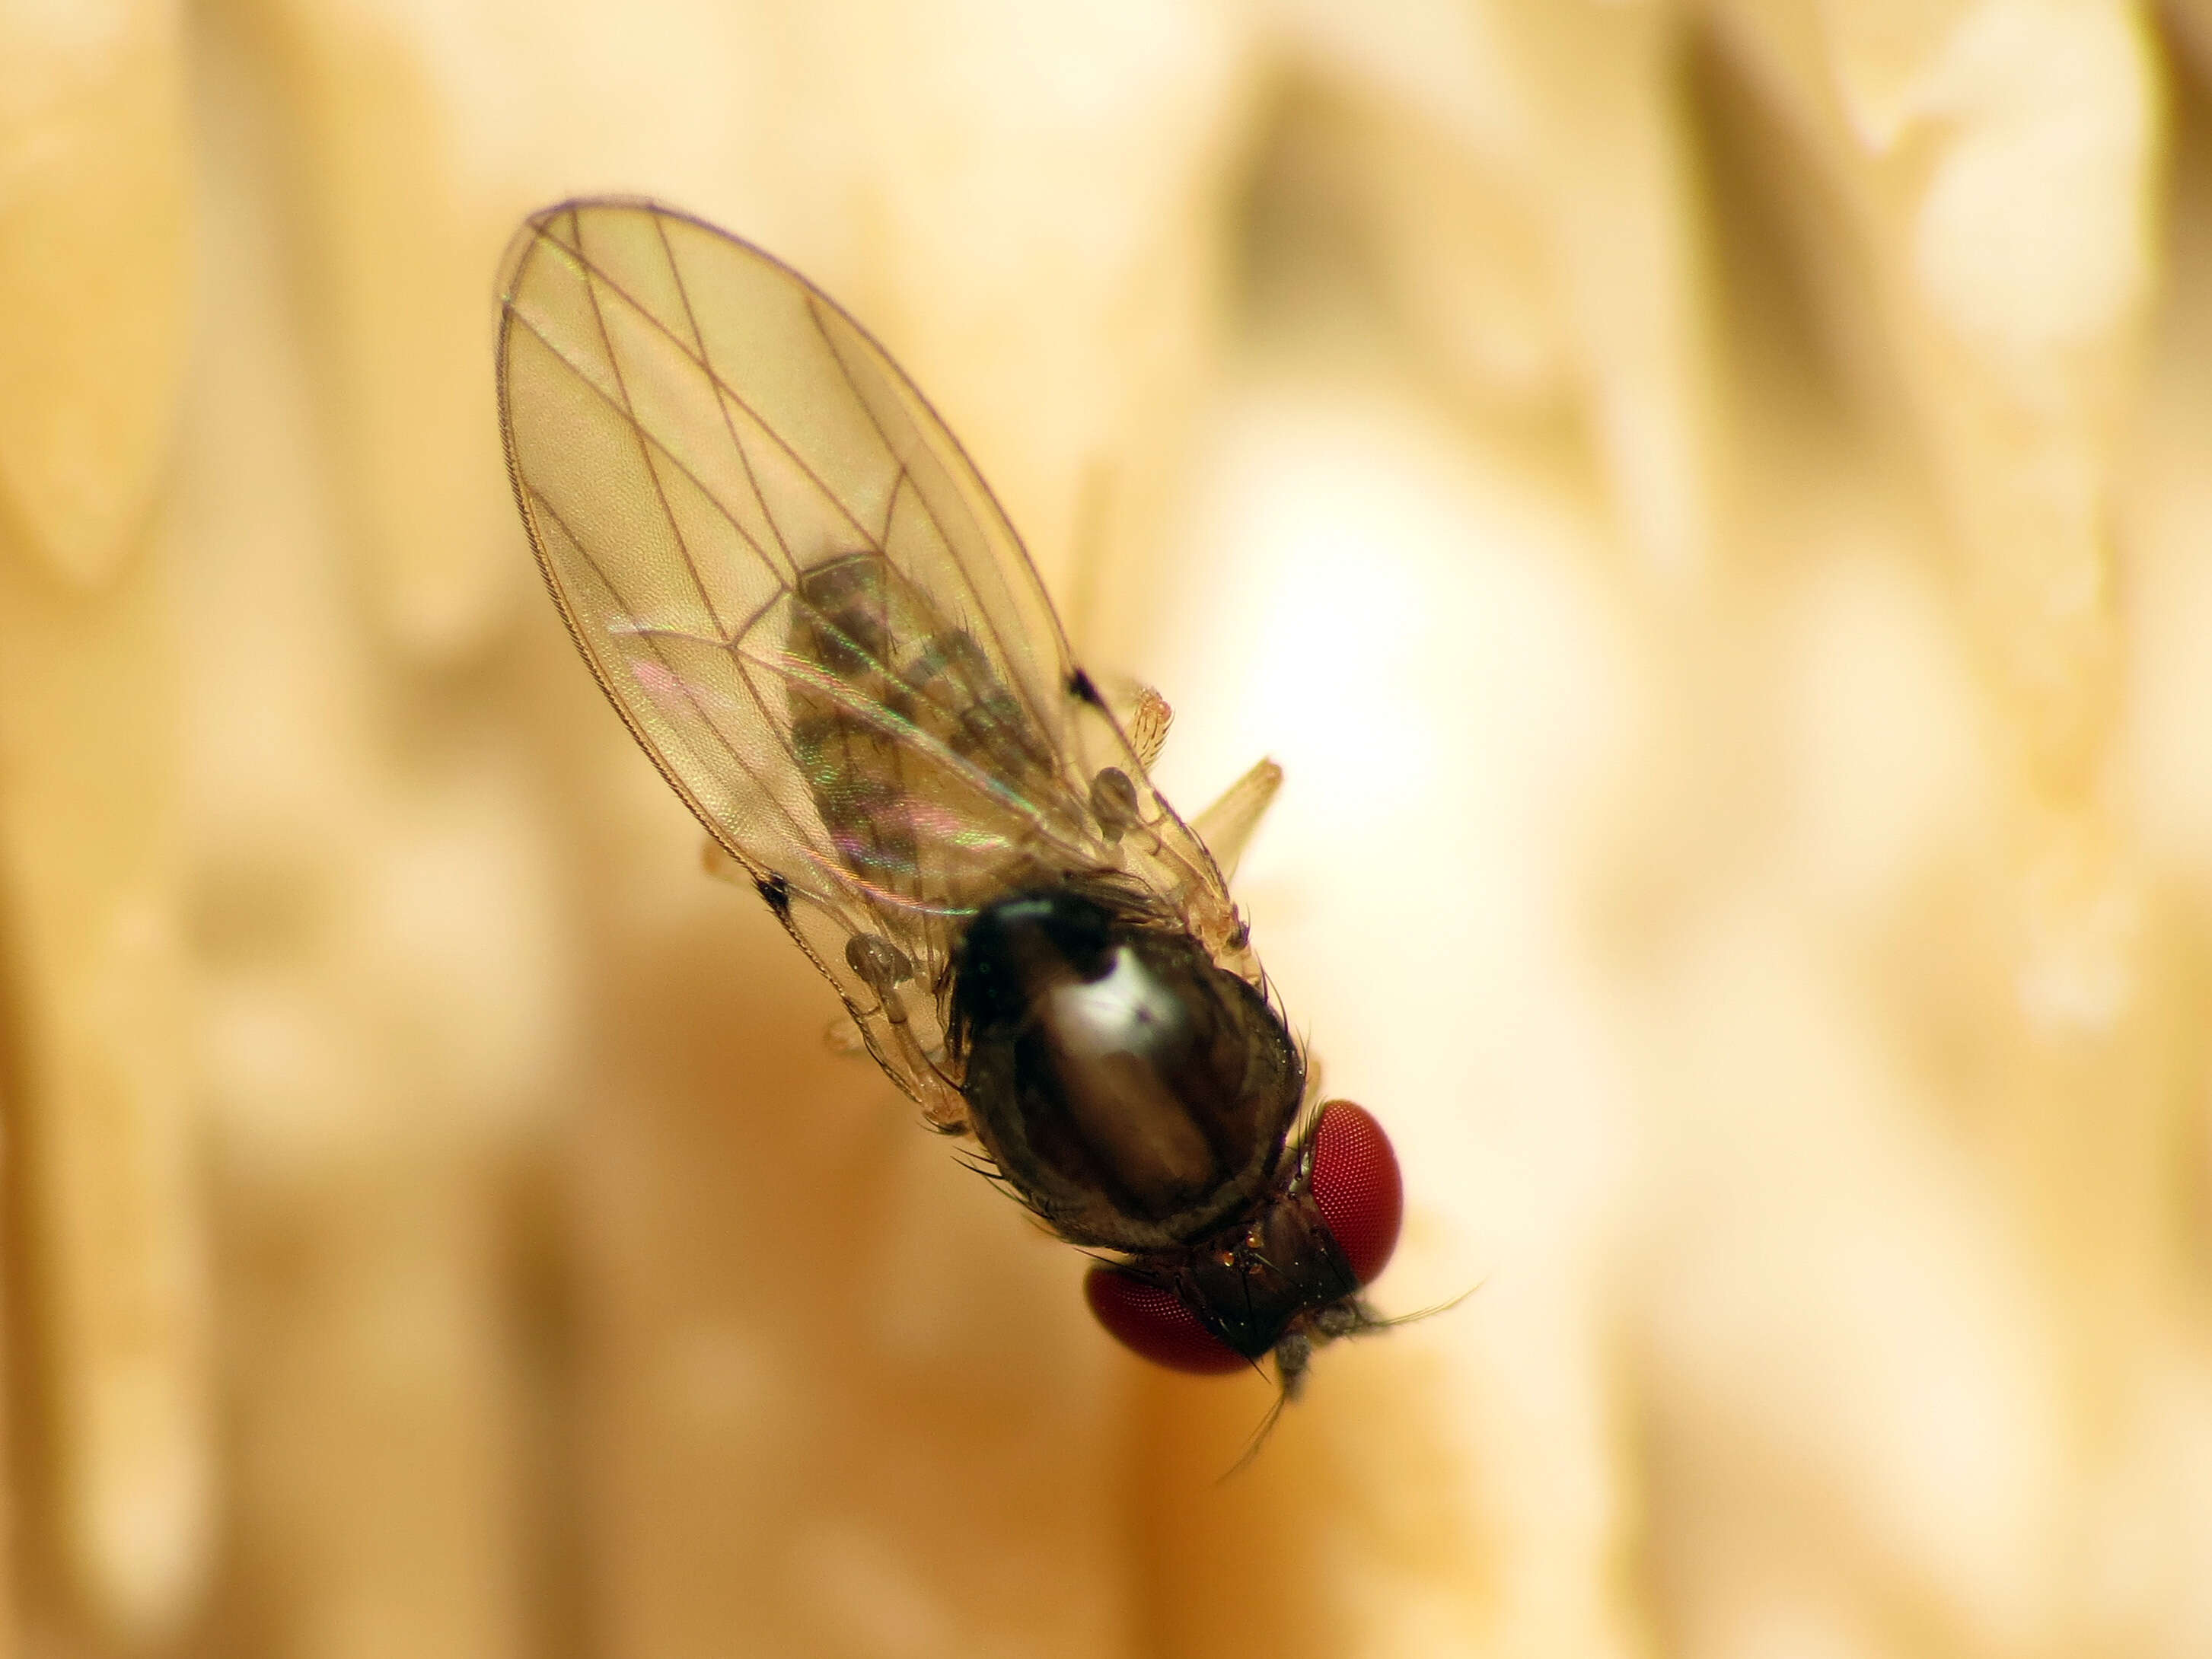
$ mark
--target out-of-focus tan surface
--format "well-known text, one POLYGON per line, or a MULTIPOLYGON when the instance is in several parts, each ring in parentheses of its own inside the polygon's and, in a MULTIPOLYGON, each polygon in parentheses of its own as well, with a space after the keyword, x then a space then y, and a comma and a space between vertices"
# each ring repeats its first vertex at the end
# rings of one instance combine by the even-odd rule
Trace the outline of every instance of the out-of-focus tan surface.
POLYGON ((714 1656, 1431 1656, 2189 1659, 2212 1646, 2212 5, 2081 0, 1501 0, 588 3, 584 0, 52 0, 0 9, 0 950, 4 950, 5 1532, 0 1656, 653 1659, 714 1656), (526 210, 608 189, 674 201, 775 250, 842 300, 926 386, 1004 497, 1091 663, 1156 683, 1179 712, 1159 775, 1188 811, 1268 751, 1290 780, 1238 881, 1268 968, 1329 1079, 1389 1124, 1408 1174, 1408 1236, 1376 1299, 1405 1312, 1480 1287, 1447 1315, 1332 1351, 1254 1466, 1224 1483, 1267 1390, 1146 1371, 1088 1322, 1081 1261, 958 1166, 881 1077, 824 1043, 836 1005, 753 899, 701 874, 698 830, 626 740, 538 592, 499 457, 489 358, 498 254, 526 210))

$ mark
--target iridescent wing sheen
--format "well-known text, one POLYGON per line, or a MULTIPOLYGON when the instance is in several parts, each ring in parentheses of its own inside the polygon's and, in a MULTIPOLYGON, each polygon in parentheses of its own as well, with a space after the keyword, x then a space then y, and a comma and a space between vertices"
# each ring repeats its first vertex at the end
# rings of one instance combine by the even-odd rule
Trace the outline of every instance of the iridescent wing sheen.
POLYGON ((884 350, 835 303, 772 257, 704 222, 645 201, 571 201, 529 219, 508 252, 498 356, 501 420, 515 496, 549 586, 582 653, 640 744, 840 992, 874 1056, 941 1127, 964 1121, 943 1025, 950 955, 968 916, 1012 887, 1073 870, 1120 870, 1148 889, 1236 971, 1259 975, 1219 874, 1203 847, 1151 787, 1139 759, 1070 654, 1060 625, 1016 534, 954 438, 884 350))

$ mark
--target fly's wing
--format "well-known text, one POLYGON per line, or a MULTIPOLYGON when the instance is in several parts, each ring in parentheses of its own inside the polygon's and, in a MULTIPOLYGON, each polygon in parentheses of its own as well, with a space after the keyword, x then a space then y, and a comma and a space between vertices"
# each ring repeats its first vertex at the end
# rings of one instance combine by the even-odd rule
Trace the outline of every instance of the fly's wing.
POLYGON ((1237 969, 1257 977, 1212 860, 1146 781, 1143 767, 1068 651, 1057 620, 1014 532, 956 441, 883 349, 830 299, 770 256, 702 222, 643 201, 566 203, 532 216, 508 252, 499 350, 501 414, 516 498, 549 586, 585 657, 642 747, 840 991, 875 1057, 941 1127, 959 1126, 958 1076, 943 1041, 947 959, 967 916, 1012 884, 1073 869, 1121 869, 1153 891, 1237 969))

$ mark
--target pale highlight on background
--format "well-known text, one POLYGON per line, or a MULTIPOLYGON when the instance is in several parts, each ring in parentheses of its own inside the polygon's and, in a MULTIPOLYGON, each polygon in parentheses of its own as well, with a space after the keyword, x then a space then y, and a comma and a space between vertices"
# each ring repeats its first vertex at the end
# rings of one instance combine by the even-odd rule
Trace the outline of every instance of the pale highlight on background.
POLYGON ((0 934, 4 986, 5 1515, 0 1654, 386 1659, 1486 1655, 1603 1659, 2194 1659, 2212 1647, 2212 5, 2085 0, 1189 0, 586 3, 581 0, 93 0, 0 9, 0 934), (862 318, 929 393, 1005 499, 1093 669, 1157 684, 1179 711, 1159 779, 1188 812, 1267 752, 1289 781, 1238 880, 1264 960, 1328 1079, 1389 1125, 1408 1176, 1407 1238, 1376 1299, 1406 1312, 1480 1288, 1445 1316, 1329 1352, 1261 1458, 1224 1485, 1267 1390, 1146 1371, 1082 1312, 1081 1261, 957 1164, 879 1075, 823 1042, 836 1006, 754 900, 700 873, 699 833, 605 708, 537 586, 498 453, 490 359, 498 254, 526 210, 604 190, 672 200, 775 251, 862 318))

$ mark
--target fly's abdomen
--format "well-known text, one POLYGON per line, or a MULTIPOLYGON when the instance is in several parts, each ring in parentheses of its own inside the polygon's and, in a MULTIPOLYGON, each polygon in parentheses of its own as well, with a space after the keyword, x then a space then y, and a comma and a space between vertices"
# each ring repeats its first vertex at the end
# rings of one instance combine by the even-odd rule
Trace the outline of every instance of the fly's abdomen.
POLYGON ((905 799, 894 721, 909 718, 912 697, 884 671, 891 657, 885 562, 873 555, 854 555, 817 567, 801 577, 786 647, 798 665, 818 670, 818 684, 794 678, 790 693, 792 746, 830 840, 848 867, 901 896, 918 897, 915 826, 905 799), (872 707, 878 718, 866 718, 862 711, 872 707))
POLYGON ((840 858, 895 909, 902 904, 927 911, 973 909, 1024 861, 1042 861, 1044 845, 1085 834, 1086 825, 1059 823, 1049 803, 1058 797, 1049 746, 969 629, 951 623, 879 553, 844 554, 801 574, 787 635, 792 745, 817 811, 840 858))

